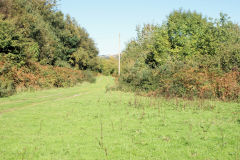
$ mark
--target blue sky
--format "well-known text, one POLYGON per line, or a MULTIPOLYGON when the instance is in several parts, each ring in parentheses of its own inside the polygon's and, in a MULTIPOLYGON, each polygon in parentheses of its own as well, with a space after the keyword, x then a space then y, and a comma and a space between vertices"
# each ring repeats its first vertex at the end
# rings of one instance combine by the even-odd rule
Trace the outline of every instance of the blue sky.
POLYGON ((59 0, 59 8, 63 13, 68 14, 76 19, 80 26, 84 27, 90 35, 91 38, 93 38, 100 52, 99 54, 103 55, 114 54, 118 53, 118 35, 120 32, 121 38, 121 50, 123 50, 127 42, 132 38, 136 37, 136 26, 141 25, 145 23, 149 23, 160 24, 166 20, 167 15, 175 9, 181 8, 185 10, 189 10, 196 11, 200 13, 205 16, 216 18, 219 17, 220 12, 226 13, 230 16, 232 21, 236 23, 240 24, 240 12, 239 8, 240 4, 240 0, 59 0))

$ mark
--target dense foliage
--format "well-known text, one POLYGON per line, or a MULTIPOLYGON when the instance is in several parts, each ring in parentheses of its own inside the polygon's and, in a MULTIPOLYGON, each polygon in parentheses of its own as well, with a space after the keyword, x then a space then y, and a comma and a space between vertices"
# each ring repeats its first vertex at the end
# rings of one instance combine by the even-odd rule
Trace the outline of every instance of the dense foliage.
POLYGON ((16 63, 22 62, 20 65, 25 63, 31 59, 45 65, 46 64, 60 66, 66 66, 70 65, 78 67, 80 69, 87 69, 89 68, 94 69, 98 52, 93 41, 84 29, 79 26, 76 21, 69 16, 64 17, 63 12, 56 10, 56 2, 47 0, 0 0, 0 7, 1 17, 0 21, 1 43, 1 55, 11 61, 14 59, 16 63))
POLYGON ((118 72, 118 61, 116 57, 117 56, 111 56, 109 57, 101 57, 99 58, 100 62, 99 68, 99 72, 103 74, 103 75, 107 75, 107 76, 111 75, 113 76, 117 76, 118 72))
POLYGON ((240 94, 240 29, 239 25, 233 23, 226 14, 220 14, 220 18, 214 20, 210 18, 203 17, 202 15, 195 12, 188 11, 176 10, 169 15, 166 22, 161 25, 152 25, 148 24, 137 28, 138 37, 127 44, 127 47, 123 54, 123 71, 120 80, 120 84, 133 90, 144 91, 150 92, 155 95, 175 96, 191 98, 195 97, 208 98, 220 98, 225 100, 238 99, 240 94))
POLYGON ((60 67, 56 67, 49 65, 44 66, 37 63, 33 63, 30 67, 28 66, 22 66, 21 68, 13 67, 12 67, 8 64, 0 63, 0 97, 3 97, 11 95, 17 91, 18 92, 28 90, 37 90, 42 88, 63 87, 70 87, 75 85, 84 81, 95 82, 95 78, 92 73, 92 72, 87 71, 75 70, 68 68, 60 67))
MULTIPOLYGON (((55 73, 61 75, 60 72, 65 73, 66 68, 73 68, 83 70, 90 70, 94 71, 98 70, 98 51, 93 41, 89 36, 85 29, 79 26, 75 20, 69 16, 65 16, 61 11, 57 10, 57 4, 55 0, 0 0, 0 63, 2 64, 0 70, 0 96, 7 93, 12 94, 17 86, 21 83, 15 80, 21 78, 13 76, 17 76, 13 70, 21 71, 27 74, 30 73, 37 77, 37 72, 31 68, 37 67, 42 68, 38 63, 42 65, 50 65, 44 69, 56 70, 59 67, 66 67, 59 72, 55 73), (50 67, 54 65, 54 69, 50 67)), ((67 75, 75 71, 69 71, 67 75)), ((54 76, 48 78, 48 80, 54 77, 54 76)), ((67 77, 64 81, 68 81, 67 77)), ((81 77, 84 75, 77 75, 81 77)), ((62 78, 67 76, 64 75, 62 78)))

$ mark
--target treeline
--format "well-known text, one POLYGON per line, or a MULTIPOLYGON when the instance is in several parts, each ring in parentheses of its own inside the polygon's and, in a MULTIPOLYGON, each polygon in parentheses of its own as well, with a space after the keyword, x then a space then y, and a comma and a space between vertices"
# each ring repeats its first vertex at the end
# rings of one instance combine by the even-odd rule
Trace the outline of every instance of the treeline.
POLYGON ((62 12, 57 10, 56 5, 56 1, 46 0, 0 0, 1 26, 0 30, 1 32, 1 58, 8 60, 21 66, 25 64, 30 60, 38 62, 44 65, 48 64, 58 66, 74 66, 80 69, 94 69, 98 52, 93 40, 89 36, 85 29, 79 26, 75 20, 69 16, 65 16, 62 12))
POLYGON ((157 25, 147 24, 142 27, 137 27, 137 38, 130 41, 127 46, 123 54, 123 65, 120 81, 120 87, 139 92, 143 91, 153 95, 158 95, 170 97, 176 97, 192 98, 196 97, 205 98, 219 98, 225 100, 239 100, 240 96, 240 28, 238 24, 234 24, 227 15, 221 13, 219 19, 215 19, 204 17, 200 13, 180 10, 173 11, 161 25, 157 25))
POLYGON ((104 57, 100 57, 99 60, 100 60, 99 67, 99 72, 104 75, 109 76, 111 75, 112 76, 116 77, 118 74, 118 60, 116 55, 114 56, 104 57))
POLYGON ((77 22, 68 15, 66 17, 62 12, 57 9, 57 4, 55 0, 0 0, 0 97, 13 94, 18 88, 39 88, 48 87, 71 86, 87 78, 90 74, 89 72, 85 74, 79 70, 102 71, 99 66, 98 51, 93 40, 89 36, 85 29, 79 26, 77 22))

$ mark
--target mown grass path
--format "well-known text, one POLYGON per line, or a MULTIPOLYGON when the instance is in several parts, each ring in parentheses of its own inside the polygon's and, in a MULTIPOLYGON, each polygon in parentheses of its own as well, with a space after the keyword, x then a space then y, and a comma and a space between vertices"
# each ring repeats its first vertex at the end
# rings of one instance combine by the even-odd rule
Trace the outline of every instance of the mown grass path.
POLYGON ((134 94, 116 91, 106 92, 106 86, 114 83, 112 78, 106 77, 99 77, 95 84, 84 83, 72 88, 53 89, 34 92, 28 92, 22 93, 6 98, 0 98, 0 160, 33 160, 37 159, 44 160, 119 160, 124 159, 133 160, 190 159, 202 160, 213 159, 240 159, 240 104, 236 103, 210 102, 211 101, 202 102, 198 101, 194 102, 179 100, 168 100, 135 96, 134 94))

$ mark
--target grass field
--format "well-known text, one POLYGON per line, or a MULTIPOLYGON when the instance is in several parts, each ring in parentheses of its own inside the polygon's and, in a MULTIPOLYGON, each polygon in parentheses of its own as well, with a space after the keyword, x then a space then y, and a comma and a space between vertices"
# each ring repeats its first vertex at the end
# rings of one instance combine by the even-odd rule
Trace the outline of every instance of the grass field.
POLYGON ((225 160, 229 159, 240 160, 240 104, 236 103, 229 103, 213 101, 184 101, 180 99, 173 99, 169 100, 160 98, 151 98, 136 96, 131 93, 125 93, 117 91, 112 91, 106 92, 106 86, 114 83, 114 79, 107 77, 98 77, 97 82, 93 84, 84 83, 72 88, 53 89, 34 92, 25 92, 6 98, 0 98, 0 160, 7 160, 106 160, 163 160, 167 159, 172 160, 182 160, 186 159, 205 160, 225 160))

